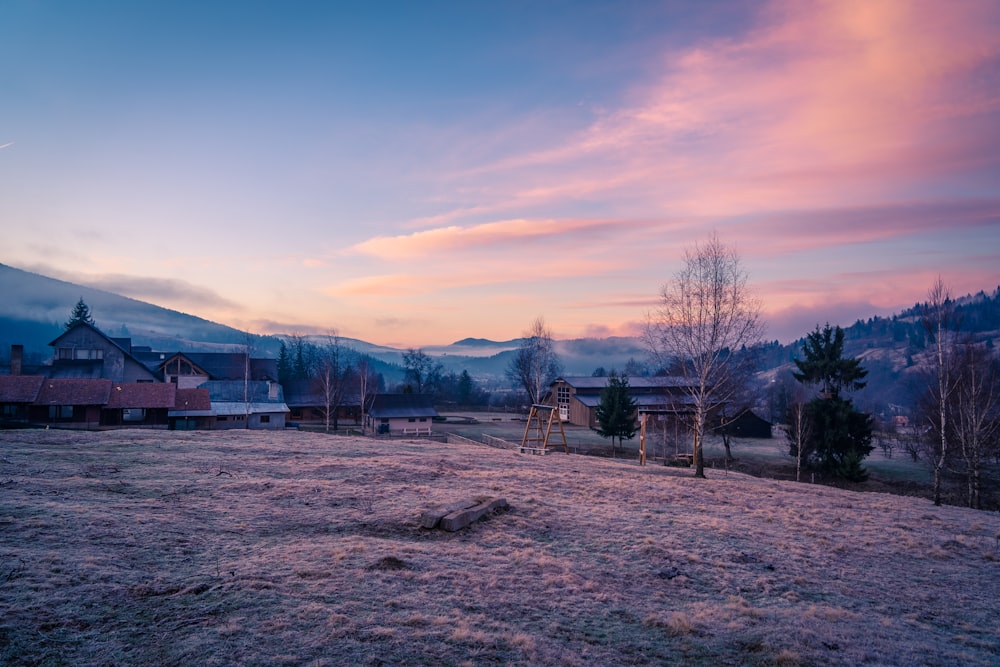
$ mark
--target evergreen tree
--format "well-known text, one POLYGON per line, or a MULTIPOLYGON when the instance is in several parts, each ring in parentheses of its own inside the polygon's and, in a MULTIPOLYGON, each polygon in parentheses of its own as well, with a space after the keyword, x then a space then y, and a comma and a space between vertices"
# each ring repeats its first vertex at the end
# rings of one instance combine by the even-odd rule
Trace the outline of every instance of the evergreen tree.
POLYGON ((816 330, 808 335, 803 345, 804 360, 793 359, 800 372, 792 372, 795 379, 804 384, 821 384, 823 395, 838 397, 841 390, 853 391, 864 388, 866 384, 863 380, 868 372, 861 367, 859 359, 843 358, 844 332, 841 327, 831 327, 828 323, 822 330, 817 326, 816 330))
POLYGON ((636 431, 634 414, 638 404, 629 394, 629 386, 628 377, 624 374, 620 375, 612 370, 608 377, 608 383, 601 393, 601 399, 596 411, 596 416, 598 423, 596 430, 603 437, 610 438, 614 454, 614 438, 618 437, 619 447, 623 446, 623 439, 632 439, 635 435, 636 431))
POLYGON ((843 329, 828 325, 822 330, 818 328, 808 335, 803 345, 804 359, 793 360, 799 371, 792 374, 801 384, 820 385, 820 393, 805 406, 808 423, 808 436, 802 444, 803 450, 800 454, 794 444, 790 455, 801 455, 801 459, 807 466, 830 472, 850 481, 864 481, 868 476, 861 463, 872 450, 872 417, 856 410, 851 400, 841 396, 841 390, 860 390, 867 384, 862 380, 868 373, 861 367, 859 359, 843 357, 843 329))
POLYGON ((463 370, 457 382, 457 400, 460 405, 468 406, 473 404, 476 389, 475 384, 467 370, 463 370))
POLYGON ((283 340, 280 344, 279 354, 277 360, 277 366, 279 383, 286 385, 293 379, 293 370, 291 357, 287 346, 283 340))
POLYGON ((81 296, 73 310, 70 317, 64 325, 67 330, 80 322, 86 323, 92 326, 95 326, 95 322, 91 316, 89 308, 81 296))

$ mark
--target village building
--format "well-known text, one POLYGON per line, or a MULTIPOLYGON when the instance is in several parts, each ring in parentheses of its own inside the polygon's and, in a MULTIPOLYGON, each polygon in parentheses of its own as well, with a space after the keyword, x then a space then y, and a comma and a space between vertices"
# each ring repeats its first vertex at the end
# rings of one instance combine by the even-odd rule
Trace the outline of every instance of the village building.
POLYGON ((145 365, 132 354, 131 338, 110 338, 93 325, 83 321, 77 321, 49 344, 54 348, 53 361, 46 374, 50 378, 106 379, 116 382, 133 383, 162 381, 162 376, 145 365))
POLYGON ((289 411, 284 399, 281 385, 276 382, 264 381, 223 380, 203 382, 198 388, 208 390, 212 408, 216 418, 214 429, 248 428, 255 429, 285 429, 287 415, 289 411))
POLYGON ((286 403, 290 411, 289 420, 299 424, 315 425, 327 423, 327 412, 330 412, 329 421, 348 422, 359 425, 362 419, 361 400, 357 392, 344 392, 344 395, 335 400, 325 389, 321 379, 312 379, 295 380, 282 384, 286 403))
MULTIPOLYGON (((601 394, 608 384, 608 378, 597 376, 562 376, 551 383, 549 392, 543 402, 559 409, 560 420, 566 423, 596 428, 598 424, 596 413, 601 401, 601 394)), ((674 376, 657 377, 628 377, 629 396, 637 403, 637 419, 640 412, 679 416, 691 413, 691 402, 687 391, 688 381, 683 378, 674 376)))
POLYGON ((377 394, 372 400, 366 418, 366 430, 371 430, 380 435, 431 435, 433 430, 433 419, 439 416, 432 403, 431 397, 425 394, 403 393, 377 394))

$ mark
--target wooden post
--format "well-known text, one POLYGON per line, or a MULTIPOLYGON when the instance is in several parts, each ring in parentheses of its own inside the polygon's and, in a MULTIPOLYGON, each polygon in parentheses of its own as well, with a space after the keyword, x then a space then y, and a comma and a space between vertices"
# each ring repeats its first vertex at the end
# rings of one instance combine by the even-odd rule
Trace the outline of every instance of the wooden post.
POLYGON ((640 415, 640 436, 639 459, 640 466, 644 466, 646 461, 646 426, 648 414, 644 413, 640 415))

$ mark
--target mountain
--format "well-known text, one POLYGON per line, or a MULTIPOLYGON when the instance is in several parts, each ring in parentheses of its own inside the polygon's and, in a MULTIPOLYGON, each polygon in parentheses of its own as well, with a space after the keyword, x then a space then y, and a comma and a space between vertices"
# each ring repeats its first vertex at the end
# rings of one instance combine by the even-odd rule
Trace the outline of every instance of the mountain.
POLYGON ((26 355, 46 358, 52 353, 47 344, 62 332, 63 325, 80 297, 87 303, 98 327, 111 337, 131 337, 135 345, 147 345, 155 349, 168 350, 186 349, 191 351, 219 349, 244 344, 247 336, 239 330, 204 319, 98 289, 79 285, 0 264, 0 342, 0 356, 5 358, 11 344, 24 344, 26 355))

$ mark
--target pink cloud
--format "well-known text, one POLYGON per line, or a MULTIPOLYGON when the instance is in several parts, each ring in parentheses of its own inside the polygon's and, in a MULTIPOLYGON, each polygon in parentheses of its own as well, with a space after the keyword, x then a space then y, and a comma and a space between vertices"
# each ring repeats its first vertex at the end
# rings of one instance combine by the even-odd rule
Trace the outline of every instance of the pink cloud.
POLYGON ((637 201, 648 214, 654 210, 686 215, 729 215, 773 209, 839 205, 844 201, 873 202, 895 197, 928 175, 960 170, 985 159, 995 161, 995 150, 982 147, 982 139, 962 127, 1000 109, 1000 82, 984 68, 1000 58, 1000 3, 820 2, 818 3, 774 2, 761 11, 755 26, 746 34, 663 55, 664 73, 658 80, 633 89, 629 104, 601 115, 586 129, 564 143, 511 156, 463 175, 492 179, 494 202, 479 202, 486 209, 502 201, 551 202, 599 196, 627 209, 637 201))
POLYGON ((539 240, 563 238, 570 234, 577 235, 607 229, 610 223, 602 220, 564 219, 517 219, 499 221, 467 226, 449 226, 420 231, 405 235, 376 237, 353 246, 352 251, 391 260, 450 253, 459 250, 492 248, 499 244, 521 243, 527 240, 539 240))

